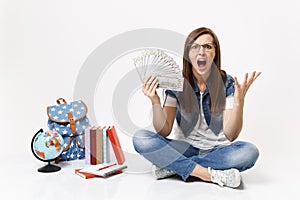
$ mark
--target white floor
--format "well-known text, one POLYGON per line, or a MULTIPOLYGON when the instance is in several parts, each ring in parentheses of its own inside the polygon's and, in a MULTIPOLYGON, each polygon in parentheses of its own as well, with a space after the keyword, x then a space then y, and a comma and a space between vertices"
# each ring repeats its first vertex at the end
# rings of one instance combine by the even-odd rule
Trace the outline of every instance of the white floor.
POLYGON ((228 199, 232 200, 237 199, 294 199, 300 195, 300 185, 298 182, 300 175, 299 171, 300 167, 298 162, 292 163, 290 158, 286 158, 283 162, 271 162, 271 158, 266 160, 264 156, 261 156, 256 166, 252 169, 242 173, 243 180, 242 184, 238 189, 222 188, 217 185, 201 182, 184 182, 178 177, 174 177, 162 180, 156 180, 151 176, 149 163, 138 157, 130 158, 127 161, 128 169, 122 174, 105 179, 101 178, 84 179, 74 174, 74 169, 85 166, 83 160, 64 162, 58 164, 62 167, 61 171, 47 174, 37 172, 38 168, 45 164, 38 161, 31 155, 24 154, 24 156, 10 157, 8 162, 2 162, 1 167, 2 174, 0 181, 1 199, 26 199, 31 200, 70 199, 74 200, 79 199, 103 199, 107 200, 134 199, 165 199, 179 200, 186 199, 228 199))

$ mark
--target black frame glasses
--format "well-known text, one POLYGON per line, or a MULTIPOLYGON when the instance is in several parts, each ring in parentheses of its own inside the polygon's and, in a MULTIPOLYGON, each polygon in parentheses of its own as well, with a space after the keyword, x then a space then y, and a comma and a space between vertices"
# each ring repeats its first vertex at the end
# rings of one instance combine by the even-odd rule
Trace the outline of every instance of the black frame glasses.
POLYGON ((198 53, 200 51, 201 47, 203 48, 205 52, 209 52, 214 51, 216 47, 214 43, 209 43, 203 44, 201 45, 196 43, 192 43, 189 48, 190 48, 190 51, 194 53, 198 53))

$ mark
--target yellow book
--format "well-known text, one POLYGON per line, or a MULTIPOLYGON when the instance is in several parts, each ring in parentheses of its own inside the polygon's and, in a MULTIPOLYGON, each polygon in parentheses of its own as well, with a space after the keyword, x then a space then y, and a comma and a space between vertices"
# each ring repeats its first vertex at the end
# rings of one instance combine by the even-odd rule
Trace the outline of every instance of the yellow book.
POLYGON ((102 131, 104 127, 98 126, 96 130, 96 164, 102 164, 103 162, 103 133, 102 131))

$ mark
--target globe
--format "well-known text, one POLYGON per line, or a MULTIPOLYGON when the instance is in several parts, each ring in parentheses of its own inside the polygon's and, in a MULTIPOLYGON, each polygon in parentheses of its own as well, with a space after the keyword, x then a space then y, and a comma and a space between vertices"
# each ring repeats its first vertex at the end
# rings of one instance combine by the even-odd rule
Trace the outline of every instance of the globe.
POLYGON ((64 145, 64 141, 62 136, 58 133, 56 131, 50 130, 49 130, 45 132, 41 128, 34 136, 32 139, 31 145, 31 149, 35 157, 40 160, 46 162, 48 162, 48 165, 38 169, 39 172, 50 172, 59 171, 61 167, 50 164, 51 161, 53 161, 62 153, 64 145))

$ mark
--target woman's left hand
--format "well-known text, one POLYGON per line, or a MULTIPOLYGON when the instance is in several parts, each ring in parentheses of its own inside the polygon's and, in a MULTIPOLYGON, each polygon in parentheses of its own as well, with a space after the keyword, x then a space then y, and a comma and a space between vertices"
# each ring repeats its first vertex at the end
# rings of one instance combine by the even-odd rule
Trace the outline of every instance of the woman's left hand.
POLYGON ((236 88, 235 89, 234 100, 235 98, 235 103, 239 104, 243 104, 244 103, 244 99, 247 92, 252 83, 256 80, 261 73, 262 72, 258 72, 254 71, 248 78, 248 73, 245 74, 245 76, 244 81, 240 84, 237 79, 238 78, 234 77, 235 83, 236 88))

